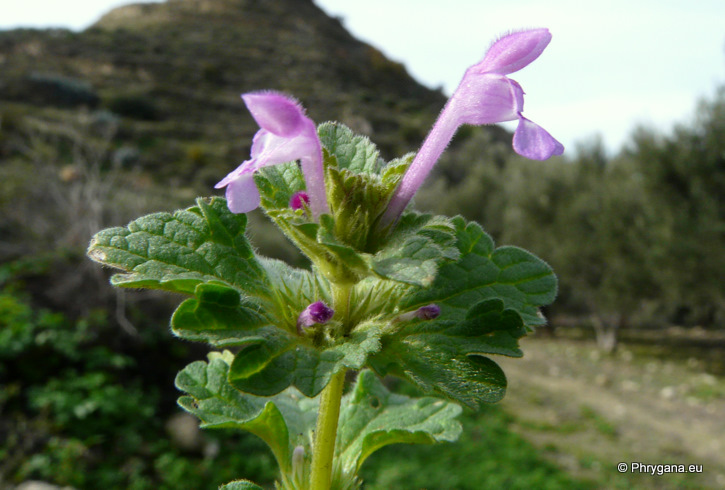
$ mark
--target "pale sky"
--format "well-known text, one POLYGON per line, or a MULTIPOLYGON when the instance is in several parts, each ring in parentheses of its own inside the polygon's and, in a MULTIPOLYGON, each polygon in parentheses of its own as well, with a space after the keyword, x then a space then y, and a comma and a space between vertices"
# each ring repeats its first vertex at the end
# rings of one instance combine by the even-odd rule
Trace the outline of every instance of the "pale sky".
MULTIPOLYGON (((364 0, 315 0, 328 14, 341 16, 344 25, 357 37, 375 46, 392 59, 403 63, 417 80, 430 87, 442 87, 450 95, 466 67, 479 61, 492 41, 503 32, 530 27, 548 27, 554 36, 552 42, 539 59, 511 77, 522 85, 526 93, 524 114, 541 125, 571 149, 579 142, 599 133, 610 150, 618 150, 638 123, 669 131, 675 122, 686 123, 694 117, 697 100, 713 95, 717 86, 725 84, 725 0, 613 0, 594 2, 582 0, 364 0)), ((0 0, 0 29, 19 27, 65 27, 77 30, 85 28, 111 8, 132 2, 124 0, 0 0)))

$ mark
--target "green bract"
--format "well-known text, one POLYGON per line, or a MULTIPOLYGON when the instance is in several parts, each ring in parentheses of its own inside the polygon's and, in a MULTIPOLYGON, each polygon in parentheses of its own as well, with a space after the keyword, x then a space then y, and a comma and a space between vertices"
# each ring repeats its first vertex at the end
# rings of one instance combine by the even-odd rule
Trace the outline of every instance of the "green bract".
MULTIPOLYGON (((517 340, 545 320, 538 309, 554 300, 557 280, 546 263, 518 247, 497 247, 478 224, 406 210, 393 228, 381 229, 378 222, 412 158, 408 157, 385 164, 372 143, 338 124, 325 123, 318 130, 323 148, 327 196, 331 212, 314 221, 308 209, 292 210, 289 205, 291 195, 305 188, 304 178, 296 162, 264 168, 254 175, 265 212, 314 265, 307 271, 256 254, 245 236, 247 216, 230 212, 223 198, 198 199, 195 206, 172 213, 158 213, 140 218, 124 228, 105 229, 94 237, 87 254, 94 260, 124 271, 111 277, 114 286, 162 289, 189 295, 172 316, 171 329, 176 336, 234 350, 191 365, 178 374, 177 386, 188 393, 178 403, 202 419, 204 427, 235 427, 253 432, 267 442, 281 466, 283 488, 306 488, 311 434, 319 401, 315 398, 340 373, 369 367, 378 374, 402 376, 425 391, 474 407, 503 398, 507 378, 489 355, 522 356, 517 340), (303 310, 318 300, 330 305, 337 311, 330 322, 298 330, 297 320, 303 310), (435 319, 424 320, 411 313, 434 303, 441 311, 435 319), (298 446, 305 448, 305 465, 293 465, 293 451, 298 446)), ((356 471, 370 453, 389 443, 455 440, 461 428, 452 419, 461 411, 456 405, 431 398, 414 400, 388 393, 370 370, 362 371, 352 392, 343 399, 333 479, 342 488, 354 488, 356 471)), ((250 482, 236 481, 224 488, 255 488, 250 482)))

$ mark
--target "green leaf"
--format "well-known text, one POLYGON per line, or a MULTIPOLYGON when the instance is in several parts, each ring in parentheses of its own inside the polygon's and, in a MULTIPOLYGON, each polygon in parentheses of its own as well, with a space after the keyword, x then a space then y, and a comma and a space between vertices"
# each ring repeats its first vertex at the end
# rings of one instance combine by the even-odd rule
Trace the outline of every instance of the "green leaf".
POLYGON ((320 223, 310 222, 303 216, 301 211, 295 211, 287 208, 279 210, 267 210, 268 214, 283 232, 311 261, 328 281, 340 283, 354 283, 371 273, 366 255, 358 252, 348 245, 338 240, 334 232, 334 222, 330 216, 323 214, 320 218, 320 223))
POLYGON ((372 265, 374 272, 385 278, 420 286, 429 286, 435 278, 439 267, 442 263, 458 258, 460 252, 456 246, 455 229, 450 220, 444 217, 411 212, 403 215, 385 247, 372 258, 372 265))
POLYGON ((456 261, 443 265, 431 288, 421 289, 406 299, 403 309, 410 310, 436 302, 441 308, 441 317, 463 320, 472 306, 486 299, 497 298, 503 301, 505 307, 515 310, 520 315, 527 326, 544 325, 545 319, 539 314, 539 307, 552 303, 556 296, 557 288, 556 277, 548 264, 527 251, 516 247, 506 246, 495 249, 493 241, 476 222, 467 223, 460 217, 453 218, 460 257, 456 261))
MULTIPOLYGON (((177 387, 188 394, 179 399, 180 406, 201 419, 201 428, 234 428, 249 431, 263 439, 271 448, 280 466, 283 481, 293 480, 292 454, 295 447, 302 446, 307 454, 311 454, 311 435, 315 428, 319 398, 305 398, 293 387, 269 399, 238 392, 228 381, 232 353, 210 353, 209 363, 199 361, 191 364, 179 373, 176 380, 177 387)), ((336 446, 336 477, 346 481, 352 481, 359 468, 370 454, 387 445, 398 443, 431 443, 456 440, 461 432, 460 423, 455 419, 462 411, 458 405, 438 399, 427 397, 416 399, 391 393, 370 370, 359 372, 357 380, 351 391, 342 398, 336 446)))
POLYGON ((367 457, 377 450, 390 444, 403 443, 428 444, 444 441, 455 441, 461 433, 460 423, 454 419, 461 413, 460 405, 429 397, 415 399, 389 392, 371 371, 366 370, 359 373, 357 382, 352 392, 343 398, 336 449, 340 464, 344 473, 357 472, 367 457))
POLYGON ((320 226, 317 233, 317 242, 324 248, 326 252, 332 255, 342 264, 346 267, 354 271, 358 276, 363 277, 370 273, 368 263, 367 254, 358 252, 355 248, 344 241, 339 240, 339 235, 335 230, 336 222, 330 215, 322 215, 320 218, 320 226))
POLYGON ((254 179, 260 193, 261 201, 262 206, 266 209, 284 209, 289 208, 290 199, 293 194, 306 188, 303 174, 296 161, 283 164, 265 167, 254 173, 254 179))
POLYGON ((310 432, 314 429, 317 409, 319 404, 317 400, 304 397, 295 388, 290 388, 274 397, 260 397, 243 393, 235 389, 228 381, 229 368, 232 361, 232 355, 228 350, 223 353, 209 353, 209 362, 197 361, 184 368, 176 377, 176 388, 189 394, 179 398, 179 406, 201 419, 201 428, 235 428, 248 431, 260 437, 272 450, 283 473, 290 469, 292 452, 295 446, 308 445, 310 432))
POLYGON ((392 160, 382 168, 380 173, 383 183, 388 187, 395 189, 415 157, 415 153, 408 153, 402 157, 392 160))
MULTIPOLYGON (((113 277, 114 284, 129 287, 160 288, 194 295, 179 305, 171 320, 171 328, 175 335, 189 340, 204 341, 218 347, 242 347, 233 364, 231 379, 236 386, 257 395, 273 395, 294 384, 307 396, 314 396, 326 385, 332 374, 344 368, 360 369, 369 354, 379 349, 379 327, 372 323, 359 327, 348 337, 341 338, 338 321, 312 330, 314 335, 299 335, 296 323, 301 312, 311 303, 321 300, 331 305, 329 283, 319 274, 293 268, 280 261, 255 257, 245 235, 246 215, 230 213, 223 199, 214 198, 210 201, 199 199, 195 207, 173 213, 158 213, 138 219, 125 228, 115 228, 101 232, 94 239, 88 254, 94 259, 126 271, 113 277)), ((329 230, 314 223, 315 243, 342 264, 355 263, 356 252, 324 236, 329 230)), ((281 171, 280 180, 286 175, 294 182, 294 166, 281 171)), ((368 269, 360 258, 358 267, 368 269)))
POLYGON ((266 295, 257 297, 242 295, 236 290, 220 283, 212 282, 199 284, 195 291, 195 297, 185 301, 178 307, 171 320, 172 331, 177 335, 188 340, 206 341, 216 346, 242 346, 253 343, 263 343, 272 338, 285 338, 294 343, 303 341, 297 334, 296 322, 301 312, 311 303, 320 300, 331 303, 329 286, 309 271, 292 268, 280 260, 260 259, 259 263, 264 271, 267 287, 266 295))
POLYGON ((413 287, 409 285, 395 281, 381 280, 375 277, 369 277, 359 282, 355 285, 351 294, 349 319, 352 324, 358 324, 368 321, 377 320, 390 322, 397 314, 398 305, 413 287))
POLYGON ((405 377, 427 392, 435 392, 476 409, 483 403, 496 403, 504 397, 507 384, 505 375, 499 366, 489 358, 477 355, 470 355, 463 350, 447 345, 443 345, 430 348, 428 343, 418 338, 392 343, 385 349, 384 354, 371 359, 370 364, 377 372, 385 372, 405 377))
POLYGON ((268 294, 273 298, 275 305, 275 319, 276 325, 288 331, 296 331, 296 323, 300 313, 311 303, 322 300, 329 304, 331 303, 331 295, 328 282, 318 274, 305 270, 291 267, 286 263, 279 260, 260 257, 259 260, 265 270, 270 285, 268 294))
POLYGON ((262 312, 259 305, 242 299, 238 291, 227 286, 214 283, 202 283, 197 286, 195 292, 196 297, 184 301, 173 314, 171 321, 171 327, 174 334, 188 340, 205 341, 215 346, 239 346, 252 342, 258 342, 277 329, 267 315, 262 312))
POLYGON ((464 320, 455 320, 442 316, 435 320, 418 322, 406 322, 396 334, 396 337, 405 337, 408 344, 432 345, 438 350, 461 351, 469 355, 499 354, 517 358, 523 355, 518 346, 518 339, 526 335, 527 331, 518 313, 511 309, 505 309, 504 304, 499 298, 481 301, 469 309, 464 320))
POLYGON ((330 155, 335 157, 339 168, 348 170, 353 173, 362 174, 362 173, 371 174, 377 173, 383 164, 376 146, 365 136, 356 135, 347 127, 341 124, 333 122, 327 122, 318 126, 318 133, 322 145, 330 155))
POLYGON ((252 247, 244 235, 247 221, 245 214, 235 215, 228 210, 225 200, 220 198, 203 199, 199 198, 196 206, 173 213, 157 213, 142 217, 132 222, 125 228, 118 227, 104 230, 95 235, 88 250, 88 256, 95 261, 125 271, 112 277, 112 284, 123 287, 161 289, 189 294, 194 293, 196 286, 204 282, 215 281, 229 286, 247 294, 264 294, 266 290, 263 270, 254 255, 252 247))
POLYGON ((401 322, 394 332, 386 334, 382 340, 383 349, 368 361, 378 372, 398 374, 411 380, 425 390, 436 392, 475 408, 482 403, 497 402, 505 393, 507 379, 497 363, 483 356, 491 354, 522 356, 517 340, 527 333, 527 328, 544 322, 537 308, 553 301, 556 291, 556 279, 548 265, 528 252, 514 247, 495 248, 489 236, 475 223, 467 223, 461 218, 455 218, 456 245, 460 254, 457 260, 444 263, 429 288, 412 288, 400 302, 400 311, 414 311, 423 306, 435 304, 441 308, 439 318, 426 321, 416 320, 401 322))
POLYGON ((223 198, 210 199, 197 199, 197 206, 171 213, 157 213, 137 219, 124 228, 112 228, 99 232, 92 241, 88 253, 91 258, 102 263, 126 271, 113 276, 112 283, 119 286, 164 289, 196 296, 181 305, 171 324, 176 334, 193 340, 230 341, 236 334, 270 324, 289 332, 295 332, 297 315, 311 303, 320 299, 330 301, 328 284, 309 271, 295 269, 280 261, 256 257, 244 234, 247 221, 246 215, 231 213, 223 198))
POLYGON ((368 242, 371 234, 374 230, 374 226, 379 216, 384 212, 394 187, 385 185, 377 174, 355 173, 345 168, 338 168, 333 162, 326 165, 326 191, 333 219, 333 227, 334 233, 338 240, 360 251, 375 251, 368 242))
POLYGON ((288 335, 271 336, 240 351, 236 356, 230 370, 229 377, 230 383, 240 390, 262 396, 274 395, 292 384, 308 397, 314 397, 326 386, 333 375, 342 369, 360 369, 365 363, 369 355, 380 350, 380 330, 377 324, 370 323, 357 326, 356 330, 330 346, 320 348, 298 341, 299 337, 288 335))
POLYGON ((225 484, 219 487, 219 490, 264 490, 263 488, 250 481, 246 480, 235 480, 235 481, 225 484))
POLYGON ((366 137, 354 135, 347 127, 334 123, 325 123, 318 128, 324 150, 326 191, 333 221, 332 229, 337 241, 350 246, 357 251, 368 253, 376 253, 383 240, 377 236, 377 222, 387 207, 389 201, 403 175, 412 161, 410 154, 386 164, 378 155, 378 150, 366 137))
MULTIPOLYGON (((326 193, 331 214, 323 214, 315 223, 306 210, 291 210, 288 201, 293 193, 303 188, 304 180, 299 168, 294 162, 263 169, 255 174, 255 180, 260 191, 262 205, 270 217, 293 243, 303 252, 329 281, 336 283, 354 283, 374 273, 371 268, 370 257, 379 250, 382 240, 376 236, 377 221, 385 209, 402 176, 412 160, 412 154, 386 164, 379 158, 377 149, 366 137, 356 136, 346 127, 335 123, 324 123, 318 129, 323 149, 326 180, 326 193)), ((426 247, 413 262, 402 264, 393 251, 381 259, 379 267, 383 277, 400 278, 404 281, 417 284, 433 275, 437 266, 429 255, 434 252, 431 247, 426 247), (426 268, 422 275, 413 271, 422 265, 426 268)), ((428 226, 417 239, 421 241, 430 241, 422 235, 433 232, 433 226, 428 226)), ((406 245, 395 243, 396 251, 406 245)), ((408 249, 416 248, 416 244, 409 243, 408 249)), ((409 228, 402 227, 407 233, 409 228)))
MULTIPOLYGON (((200 418, 202 428, 235 428, 248 431, 260 437, 271 449, 282 471, 289 471, 291 462, 290 436, 287 423, 278 407, 276 399, 266 399, 243 394, 231 387, 227 381, 227 375, 230 353, 225 351, 225 355, 210 356, 209 363, 198 361, 189 365, 176 376, 176 387, 190 395, 179 397, 179 406, 200 418)), ((287 396, 285 402, 290 403, 287 396)), ((298 414, 293 410, 292 415, 298 414)))
POLYGON ((296 322, 301 312, 314 301, 322 300, 330 304, 329 286, 310 272, 292 268, 280 261, 264 259, 259 262, 266 272, 270 298, 265 302, 254 302, 253 298, 240 296, 239 292, 222 284, 208 283, 198 285, 195 291, 196 297, 184 301, 175 312, 171 322, 172 330, 176 335, 190 340, 205 341, 217 347, 245 347, 235 356, 230 375, 230 382, 239 389, 260 396, 275 395, 293 384, 308 396, 314 396, 326 386, 331 376, 342 368, 360 369, 370 353, 379 350, 379 327, 371 322, 359 326, 348 336, 343 337, 337 332, 339 321, 317 326, 317 331, 310 335, 300 335, 297 331, 296 322), (340 338, 335 341, 333 334, 340 338))

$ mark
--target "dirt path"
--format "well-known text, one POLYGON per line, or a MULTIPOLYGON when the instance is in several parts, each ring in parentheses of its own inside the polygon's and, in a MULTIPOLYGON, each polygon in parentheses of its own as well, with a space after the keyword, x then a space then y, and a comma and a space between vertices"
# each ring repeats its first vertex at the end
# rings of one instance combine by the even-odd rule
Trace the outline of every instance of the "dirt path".
POLYGON ((498 359, 509 379, 509 390, 502 405, 515 418, 515 429, 543 450, 546 454, 575 475, 591 479, 604 488, 725 488, 725 379, 698 371, 696 361, 675 363, 636 357, 624 347, 613 357, 602 356, 591 344, 577 341, 535 338, 521 343, 526 356, 522 359, 498 359), (666 474, 660 475, 619 473, 616 468, 618 462, 629 463, 703 465, 702 474, 666 474))

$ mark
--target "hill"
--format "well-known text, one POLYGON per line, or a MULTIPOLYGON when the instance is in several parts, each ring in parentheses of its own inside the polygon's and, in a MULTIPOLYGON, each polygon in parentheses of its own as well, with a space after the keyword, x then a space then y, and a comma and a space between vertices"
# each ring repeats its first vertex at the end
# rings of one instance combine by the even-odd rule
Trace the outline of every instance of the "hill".
MULTIPOLYGON (((206 187, 245 156, 256 128, 239 97, 240 93, 266 88, 289 92, 301 100, 315 121, 336 119, 371 137, 388 157, 416 149, 445 100, 444 94, 419 85, 400 64, 391 61, 375 48, 352 37, 337 19, 329 17, 310 0, 169 0, 165 3, 128 5, 111 11, 90 28, 80 33, 63 30, 19 30, 0 32, 0 93, 4 132, 11 131, 24 116, 44 117, 62 121, 82 108, 108 111, 123 118, 119 140, 129 142, 139 151, 141 164, 160 179, 173 175, 187 182, 200 179, 206 187)), ((499 128, 489 128, 496 137, 506 139, 505 132, 499 128)))

